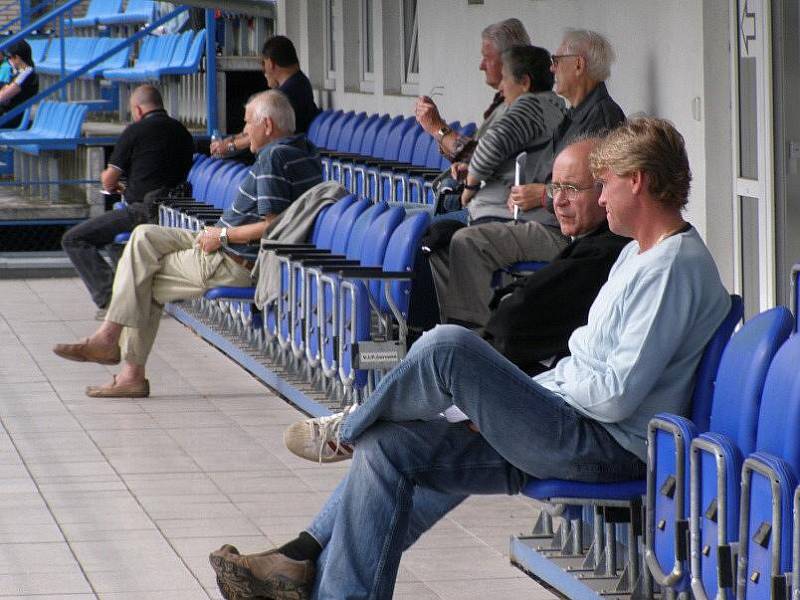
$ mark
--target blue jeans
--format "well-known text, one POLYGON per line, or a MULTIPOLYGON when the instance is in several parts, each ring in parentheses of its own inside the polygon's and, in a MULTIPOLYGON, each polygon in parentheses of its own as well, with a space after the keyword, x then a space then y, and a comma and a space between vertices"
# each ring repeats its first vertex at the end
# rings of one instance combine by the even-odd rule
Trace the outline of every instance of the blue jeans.
POLYGON ((329 600, 391 598, 402 551, 468 494, 517 494, 530 477, 572 479, 593 482, 626 480, 643 477, 645 464, 622 448, 599 423, 583 416, 507 360, 476 335, 458 326, 439 326, 419 339, 402 363, 381 380, 373 395, 342 424, 342 440, 354 444, 355 450, 350 471, 308 530, 326 547, 319 561, 315 598, 329 600), (453 403, 469 416, 481 433, 474 433, 463 423, 449 424, 438 416, 453 403))

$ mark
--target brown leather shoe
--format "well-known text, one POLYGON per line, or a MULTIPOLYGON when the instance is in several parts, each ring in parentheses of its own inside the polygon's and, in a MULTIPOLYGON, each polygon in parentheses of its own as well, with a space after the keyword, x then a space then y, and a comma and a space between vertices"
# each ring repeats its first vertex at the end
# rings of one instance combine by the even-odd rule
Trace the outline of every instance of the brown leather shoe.
POLYGON ((240 555, 234 546, 225 545, 209 555, 209 560, 221 584, 220 589, 226 600, 257 600, 265 598, 276 600, 308 600, 311 596, 315 573, 315 566, 312 560, 298 561, 289 558, 275 550, 249 555, 240 555))
POLYGON ((113 376, 112 384, 104 386, 87 386, 85 392, 87 396, 99 398, 140 398, 149 397, 150 393, 149 380, 145 379, 144 382, 135 384, 117 384, 116 376, 113 376))
POLYGON ((89 344, 89 337, 80 342, 75 344, 58 344, 53 348, 53 352, 57 355, 68 360, 79 362, 94 362, 103 365, 115 365, 120 363, 121 357, 120 349, 117 345, 113 349, 105 348, 99 348, 89 344))

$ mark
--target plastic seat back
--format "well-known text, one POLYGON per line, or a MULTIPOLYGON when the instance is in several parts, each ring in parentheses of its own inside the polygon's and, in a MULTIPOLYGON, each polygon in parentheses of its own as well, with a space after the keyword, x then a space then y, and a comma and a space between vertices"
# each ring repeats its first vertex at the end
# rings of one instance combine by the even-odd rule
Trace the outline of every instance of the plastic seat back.
POLYGON ((313 119, 309 127, 308 136, 309 140, 317 146, 321 146, 325 138, 322 135, 323 131, 327 132, 327 128, 326 124, 335 114, 333 110, 327 109, 329 110, 322 111, 313 119), (323 130, 323 125, 326 128, 323 130))
POLYGON ((336 116, 331 123, 329 130, 328 128, 327 136, 324 140, 323 147, 329 150, 335 149, 342 128, 348 120, 355 115, 354 111, 350 111, 348 112, 343 112, 336 116))
POLYGON ((381 117, 376 113, 362 120, 354 129, 352 135, 345 151, 351 154, 358 154, 360 151, 366 131, 381 117))
POLYGON ((697 369, 691 404, 691 419, 700 432, 708 430, 714 395, 714 384, 718 371, 723 352, 729 341, 736 326, 741 320, 743 316, 743 301, 739 295, 731 295, 731 306, 728 314, 707 345, 697 369))
POLYGON ((363 197, 354 201, 349 208, 343 212, 338 222, 333 238, 331 248, 332 253, 345 255, 348 245, 348 241, 355 224, 363 212, 369 208, 370 202, 363 197))
POLYGON ((416 121, 414 117, 408 117, 400 122, 396 127, 392 129, 391 133, 387 138, 386 144, 380 157, 388 161, 398 161, 402 142, 408 132, 417 125, 416 121))
POLYGON ((792 292, 792 311, 795 317, 795 332, 800 331, 800 263, 796 263, 792 268, 791 278, 792 292))
POLYGON ((363 212, 355 223, 351 231, 346 250, 346 255, 348 259, 359 260, 361 256, 365 237, 369 229, 377 219, 389 206, 384 203, 373 204, 363 212))
POLYGON ((792 501, 800 467, 800 437, 796 434, 800 426, 800 377, 797 372, 800 361, 800 337, 794 334, 777 352, 768 373, 761 404, 757 440, 758 451, 746 459, 742 472, 741 517, 739 528, 740 552, 737 597, 753 600, 784 597, 781 593, 786 591, 786 582, 782 575, 791 570, 792 514, 792 501))
POLYGON ((787 309, 779 307, 757 315, 734 334, 723 352, 716 380, 709 433, 704 433, 693 440, 690 459, 691 471, 690 511, 692 588, 696 595, 703 593, 708 598, 723 596, 732 598, 731 579, 720 584, 719 569, 729 565, 727 558, 730 545, 738 538, 740 474, 743 456, 755 450, 759 411, 768 371, 775 355, 791 332, 791 317, 787 309))
MULTIPOLYGON (((419 211, 409 215, 393 234, 386 251, 386 255, 383 265, 384 271, 399 272, 405 271, 409 272, 413 270, 414 262, 420 239, 430 223, 430 215, 426 212, 419 211)), ((390 293, 396 306, 402 314, 404 319, 408 319, 408 313, 411 285, 410 281, 393 281, 382 284, 390 286, 390 293)), ((379 304, 381 312, 388 312, 390 309, 384 293, 380 293, 379 304)))
POLYGON ((396 128, 402 126, 403 120, 403 116, 397 116, 385 122, 378 131, 375 138, 372 151, 371 156, 377 158, 383 158, 388 141, 396 128))
POLYGON ((355 114, 344 123, 340 131, 336 144, 335 149, 340 152, 348 152, 352 139, 357 128, 365 121, 367 116, 365 112, 360 112, 362 113, 355 114))
POLYGON ((380 116, 373 122, 366 127, 364 131, 364 135, 359 148, 356 152, 364 156, 375 156, 374 151, 378 134, 387 123, 391 121, 390 115, 385 114, 380 116))
POLYGON ((341 198, 333 204, 326 214, 325 218, 315 239, 315 244, 318 248, 327 249, 331 249, 337 224, 344 213, 356 199, 355 195, 351 194, 341 198))
MULTIPOLYGON (((398 156, 398 162, 409 164, 411 163, 414 155, 414 151, 416 147, 417 141, 424 133, 424 131, 420 125, 415 121, 402 139, 398 156)), ((430 137, 426 133, 425 137, 430 137)))

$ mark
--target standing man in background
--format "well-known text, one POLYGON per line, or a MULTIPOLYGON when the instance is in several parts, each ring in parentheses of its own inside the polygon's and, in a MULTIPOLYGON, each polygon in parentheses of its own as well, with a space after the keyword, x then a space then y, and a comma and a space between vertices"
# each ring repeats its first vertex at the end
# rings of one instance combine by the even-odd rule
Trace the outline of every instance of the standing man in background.
MULTIPOLYGON (((277 89, 285 94, 294 110, 296 121, 295 134, 306 133, 312 121, 320 111, 314 100, 312 87, 308 77, 301 71, 295 47, 289 38, 278 35, 267 39, 262 48, 262 69, 270 89, 277 89)), ((230 155, 248 148, 250 144, 247 134, 243 132, 212 143, 210 149, 211 155, 222 156, 230 155)))

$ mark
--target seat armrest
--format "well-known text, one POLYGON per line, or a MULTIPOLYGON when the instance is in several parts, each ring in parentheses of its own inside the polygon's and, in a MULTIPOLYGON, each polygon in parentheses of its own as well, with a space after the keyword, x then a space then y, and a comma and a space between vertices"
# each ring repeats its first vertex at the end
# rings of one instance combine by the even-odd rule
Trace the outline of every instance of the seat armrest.
POLYGON ((369 279, 382 280, 413 280, 415 277, 415 273, 410 271, 404 271, 396 272, 384 271, 379 267, 357 267, 341 269, 323 267, 322 272, 337 272, 343 278, 369 279))

